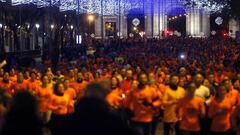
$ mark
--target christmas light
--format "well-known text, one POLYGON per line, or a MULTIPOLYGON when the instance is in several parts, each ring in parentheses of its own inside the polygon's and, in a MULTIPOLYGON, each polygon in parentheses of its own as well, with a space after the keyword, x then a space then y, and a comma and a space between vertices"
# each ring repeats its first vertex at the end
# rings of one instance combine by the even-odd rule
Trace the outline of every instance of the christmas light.
MULTIPOLYGON (((195 8, 205 9, 206 11, 213 12, 221 12, 224 7, 228 6, 228 5, 226 1, 228 0, 223 0, 219 2, 218 2, 211 0, 160 0, 154 1, 156 0, 148 0, 150 1, 142 0, 12 0, 12 5, 28 4, 32 4, 37 5, 38 8, 45 7, 54 6, 59 7, 60 11, 64 11, 73 10, 77 11, 79 13, 86 13, 104 15, 120 15, 118 14, 124 15, 128 14, 129 10, 134 9, 139 9, 145 12, 146 13, 147 12, 145 6, 151 4, 152 4, 153 7, 159 3, 159 8, 161 12, 168 11, 168 9, 171 9, 175 7, 179 7, 185 9, 194 7, 195 8)), ((6 2, 6 0, 0 0, 0 2, 6 2)))

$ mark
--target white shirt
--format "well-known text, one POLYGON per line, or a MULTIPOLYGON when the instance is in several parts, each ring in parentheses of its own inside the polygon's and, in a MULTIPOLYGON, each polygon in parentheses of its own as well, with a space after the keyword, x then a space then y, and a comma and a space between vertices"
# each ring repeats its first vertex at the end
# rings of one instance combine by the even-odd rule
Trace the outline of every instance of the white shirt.
POLYGON ((198 88, 197 88, 194 95, 200 97, 204 100, 206 104, 209 104, 210 102, 210 97, 209 99, 210 95, 210 91, 209 88, 208 88, 205 86, 202 85, 198 88))

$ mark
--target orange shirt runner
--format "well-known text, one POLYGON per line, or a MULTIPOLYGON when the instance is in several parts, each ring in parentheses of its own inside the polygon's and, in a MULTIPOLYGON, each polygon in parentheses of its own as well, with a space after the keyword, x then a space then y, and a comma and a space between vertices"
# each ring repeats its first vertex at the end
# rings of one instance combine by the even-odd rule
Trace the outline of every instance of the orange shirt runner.
POLYGON ((168 86, 163 95, 162 105, 163 103, 164 113, 164 119, 163 117, 164 122, 169 123, 174 123, 178 121, 180 119, 177 117, 176 110, 178 100, 184 97, 185 95, 185 91, 182 87, 178 87, 175 91, 173 90, 169 87, 168 86))
POLYGON ((47 112, 49 109, 49 105, 51 104, 51 100, 52 94, 51 90, 47 89, 49 88, 44 88, 40 86, 36 89, 36 94, 37 100, 39 104, 39 111, 42 112, 47 112))
POLYGON ((154 108, 156 107, 159 107, 161 102, 160 99, 156 99, 157 95, 157 93, 153 89, 148 86, 146 86, 143 90, 139 90, 139 89, 132 91, 129 96, 130 98, 128 102, 129 102, 129 106, 130 110, 132 110, 134 114, 134 116, 132 119, 132 121, 137 122, 149 123, 152 122, 155 110, 154 112, 154 108))
POLYGON ((204 100, 202 98, 198 97, 188 98, 190 97, 184 97, 184 98, 179 100, 177 107, 177 111, 179 114, 181 119, 180 122, 180 129, 184 131, 197 132, 198 132, 201 130, 200 125, 199 116, 204 119, 206 112, 204 104, 204 100))
POLYGON ((65 94, 62 96, 58 96, 54 94, 51 97, 51 102, 49 107, 52 111, 55 114, 60 115, 64 115, 68 114, 68 109, 71 101, 69 96, 65 94))
POLYGON ((212 119, 211 130, 211 131, 216 132, 225 132, 231 129, 231 117, 233 109, 233 107, 231 99, 226 96, 225 96, 223 100, 221 101, 220 101, 215 98, 212 101, 210 105, 208 113, 208 117, 212 119))

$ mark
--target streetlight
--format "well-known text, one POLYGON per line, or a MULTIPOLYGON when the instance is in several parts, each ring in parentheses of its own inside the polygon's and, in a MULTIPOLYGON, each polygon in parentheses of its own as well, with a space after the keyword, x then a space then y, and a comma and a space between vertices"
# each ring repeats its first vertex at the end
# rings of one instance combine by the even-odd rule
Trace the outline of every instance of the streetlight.
MULTIPOLYGON (((4 44, 4 40, 3 42, 4 38, 4 33, 2 27, 3 29, 3 25, 4 24, 0 23, 1 36, 1 42, 3 46, 4 44)), ((1 53, 1 48, 0 51, 1 53)))
POLYGON ((90 35, 90 26, 92 21, 94 21, 94 16, 92 15, 88 15, 88 35, 90 35))
POLYGON ((74 26, 72 24, 70 27, 72 31, 74 27, 74 26))
POLYGON ((40 25, 39 24, 35 24, 35 26, 37 29, 37 31, 40 27, 40 25))
POLYGON ((37 27, 36 36, 36 42, 35 49, 39 47, 38 36, 38 30, 40 27, 40 25, 39 24, 35 24, 36 29, 37 27))
POLYGON ((52 31, 53 28, 54 30, 54 25, 53 24, 50 26, 52 31))

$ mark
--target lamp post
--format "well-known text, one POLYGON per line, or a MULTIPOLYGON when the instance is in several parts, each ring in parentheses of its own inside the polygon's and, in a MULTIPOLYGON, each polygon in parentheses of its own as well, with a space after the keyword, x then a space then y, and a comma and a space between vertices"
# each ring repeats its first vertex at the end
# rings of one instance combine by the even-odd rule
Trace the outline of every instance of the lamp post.
POLYGON ((3 24, 1 22, 0 25, 1 38, 0 41, 1 39, 0 46, 0 52, 3 53, 2 51, 5 49, 3 49, 4 47, 3 48, 4 44, 4 40, 3 42, 4 38, 3 29, 3 24))
MULTIPOLYGON (((36 33, 36 42, 35 51, 37 47, 39 47, 38 38, 38 31, 40 27, 40 25, 39 24, 35 24, 36 30, 37 30, 36 33)), ((39 48, 38 48, 38 49, 39 49, 39 48)))

